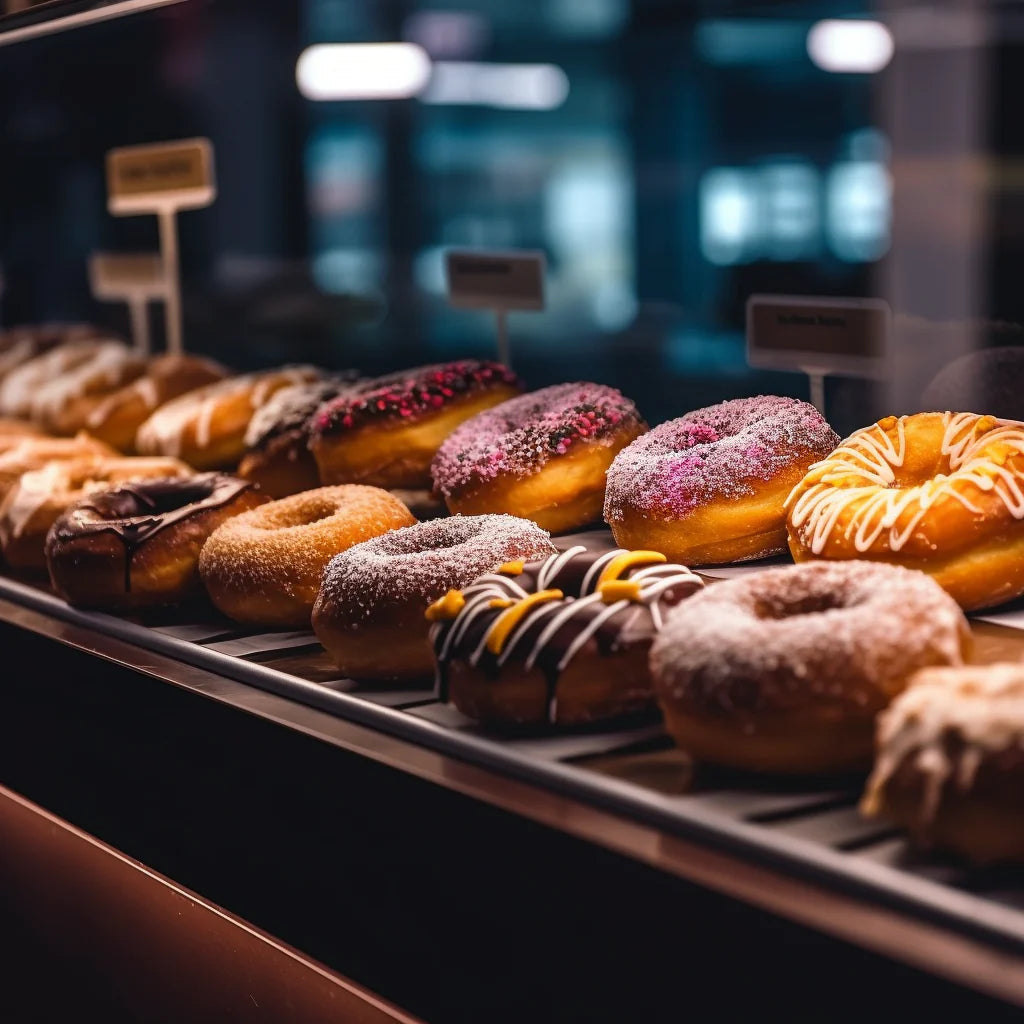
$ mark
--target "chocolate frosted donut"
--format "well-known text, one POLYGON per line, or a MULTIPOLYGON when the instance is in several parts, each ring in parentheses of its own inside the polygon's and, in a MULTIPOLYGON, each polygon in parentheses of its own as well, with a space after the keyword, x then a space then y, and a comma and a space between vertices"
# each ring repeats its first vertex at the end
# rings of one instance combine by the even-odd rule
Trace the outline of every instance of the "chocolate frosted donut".
POLYGON ((336 556, 326 568, 312 619, 316 633, 343 673, 356 678, 395 680, 428 680, 434 675, 434 662, 424 612, 428 605, 452 588, 458 588, 509 561, 540 557, 555 551, 547 533, 531 522, 504 515, 473 517, 455 517, 409 526, 356 545, 336 556))
POLYGON ((228 518, 268 501, 250 483, 225 475, 210 473, 183 479, 169 479, 140 482, 91 496, 70 509, 52 526, 45 545, 50 576, 56 591, 72 605, 120 612, 180 603, 203 592, 198 569, 199 551, 213 530, 228 518))
POLYGON ((647 662, 649 649, 667 610, 703 588, 702 580, 683 566, 669 564, 656 552, 619 550, 595 552, 576 546, 538 562, 511 562, 460 591, 452 590, 429 607, 426 617, 435 623, 431 635, 438 666, 439 699, 450 701, 465 714, 487 724, 501 726, 549 723, 578 724, 611 718, 650 706, 654 699, 647 662))

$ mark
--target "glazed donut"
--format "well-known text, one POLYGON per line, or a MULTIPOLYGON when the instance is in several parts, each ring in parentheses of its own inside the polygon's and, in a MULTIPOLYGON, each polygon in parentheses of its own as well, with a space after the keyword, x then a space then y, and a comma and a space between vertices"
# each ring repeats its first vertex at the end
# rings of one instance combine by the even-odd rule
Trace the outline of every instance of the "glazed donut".
POLYGON ((951 851, 979 864, 1024 861, 1024 667, 1020 663, 926 669, 915 675, 909 688, 878 719, 877 760, 860 809, 867 817, 883 817, 909 829, 914 840, 921 845, 951 851))
POLYGON ((438 667, 439 700, 449 700, 466 715, 492 727, 544 724, 574 725, 612 718, 651 707, 653 700, 647 653, 667 611, 704 587, 700 579, 685 567, 668 564, 659 552, 614 550, 595 553, 577 545, 540 561, 511 563, 460 591, 453 590, 427 608, 427 618, 435 623, 431 635, 438 667))
POLYGON ((0 505, 0 546, 5 561, 12 568, 23 570, 46 570, 45 541, 50 527, 69 507, 92 493, 107 490, 135 480, 192 476, 192 470, 182 462, 168 458, 95 457, 51 462, 38 470, 24 474, 0 505))
POLYGON ((354 678, 411 681, 433 678, 434 661, 424 609, 449 590, 460 588, 507 562, 542 557, 555 552, 547 533, 531 522, 504 515, 473 517, 455 517, 409 526, 358 544, 333 558, 326 568, 311 620, 317 636, 344 675, 354 678))
POLYGON ((152 359, 147 365, 145 373, 133 382, 106 395, 96 401, 84 424, 90 433, 123 452, 134 452, 136 434, 140 425, 159 407, 175 398, 224 378, 228 371, 211 360, 187 355, 164 355, 152 359))
POLYGON ((310 367, 286 367, 280 369, 231 378, 208 385, 180 396, 157 409, 139 428, 136 437, 136 448, 140 454, 178 456, 201 470, 235 467, 245 451, 244 436, 253 413, 277 391, 284 387, 317 378, 319 372, 310 367))
POLYGON ((515 398, 464 423, 442 445, 432 466, 434 483, 451 512, 475 514, 504 511, 532 520, 554 533, 567 532, 600 518, 604 497, 606 472, 616 454, 647 428, 633 403, 615 389, 592 383, 574 383, 553 386, 515 398))
POLYGON ((787 500, 790 549, 795 560, 852 558, 890 562, 927 572, 967 610, 991 606, 1024 595, 1024 423, 965 413, 923 413, 911 416, 888 417, 849 436, 832 455, 812 467, 787 500))
POLYGON ((63 514, 52 527, 46 539, 46 554, 51 580, 57 593, 74 606, 126 613, 148 608, 180 604, 203 595, 198 568, 199 552, 204 542, 221 523, 266 501, 247 481, 212 473, 183 478, 142 481, 89 496, 63 514))
POLYGON ((13 370, 59 345, 96 337, 107 336, 102 329, 89 325, 52 323, 48 324, 19 326, 0 332, 0 382, 13 370))
POLYGON ((629 445, 616 458, 609 470, 604 515, 618 544, 661 550, 670 558, 689 564, 716 564, 757 559, 786 551, 785 498, 813 462, 832 451, 839 439, 812 404, 785 397, 761 396, 750 399, 739 399, 704 408, 658 426, 629 445))
POLYGON ((308 628, 325 566, 334 555, 361 541, 415 522, 408 509, 384 490, 356 485, 319 488, 282 499, 227 522, 214 533, 204 546, 200 558, 200 571, 209 596, 218 609, 231 618, 247 625, 274 628, 308 628))
POLYGON ((311 420, 316 411, 326 402, 352 390, 355 380, 333 377, 291 386, 280 390, 253 415, 244 438, 248 450, 239 467, 239 475, 256 483, 272 497, 279 498, 318 487, 320 483, 318 467, 309 446, 311 420))
POLYGON ((651 669, 668 730, 679 746, 699 760, 736 768, 797 774, 855 769, 870 765, 875 715, 904 688, 913 671, 930 665, 961 665, 969 640, 969 627, 957 604, 925 575, 889 565, 851 562, 781 567, 716 584, 672 614, 651 650, 651 669))
POLYGON ((23 474, 40 469, 49 462, 87 457, 115 457, 118 453, 107 445, 85 434, 71 438, 25 438, 0 455, 0 503, 4 500, 12 488, 16 486, 23 474))
POLYGON ((421 367, 368 381, 353 392, 325 404, 313 418, 310 446, 325 484, 362 483, 391 488, 421 489, 430 486, 430 464, 442 442, 462 421, 521 392, 517 378, 504 366, 488 361, 467 360, 421 367))
POLYGON ((24 421, 0 418, 0 454, 4 453, 21 444, 26 440, 46 436, 37 427, 24 421))

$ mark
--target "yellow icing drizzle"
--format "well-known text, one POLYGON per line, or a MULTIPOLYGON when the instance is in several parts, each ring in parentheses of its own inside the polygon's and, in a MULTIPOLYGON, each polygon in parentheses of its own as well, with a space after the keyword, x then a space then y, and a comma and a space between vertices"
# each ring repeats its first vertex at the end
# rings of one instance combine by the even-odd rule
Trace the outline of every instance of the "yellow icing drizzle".
POLYGON ((621 600, 636 602, 641 602, 641 586, 638 581, 628 580, 611 580, 599 584, 598 589, 604 604, 612 604, 621 600))
POLYGON ((515 603, 511 598, 493 598, 488 603, 488 607, 492 609, 505 608, 512 607, 515 603))
POLYGON ((524 566, 524 560, 516 560, 507 562, 500 566, 497 570, 498 573, 513 576, 517 576, 522 574, 524 566))
POLYGON ((600 590, 602 584, 619 579, 625 572, 637 566, 663 563, 667 562, 666 556, 658 552, 642 550, 624 552, 614 557, 602 571, 597 582, 597 589, 600 590))
POLYGON ((564 598, 563 591, 556 589, 549 589, 536 592, 531 594, 508 607, 498 618, 490 630, 487 637, 486 646, 491 653, 496 655, 500 653, 505 642, 515 627, 535 605, 564 598))
POLYGON ((455 619, 466 603, 461 591, 452 589, 447 592, 443 597, 435 601, 426 609, 425 614, 427 621, 433 622, 455 619))

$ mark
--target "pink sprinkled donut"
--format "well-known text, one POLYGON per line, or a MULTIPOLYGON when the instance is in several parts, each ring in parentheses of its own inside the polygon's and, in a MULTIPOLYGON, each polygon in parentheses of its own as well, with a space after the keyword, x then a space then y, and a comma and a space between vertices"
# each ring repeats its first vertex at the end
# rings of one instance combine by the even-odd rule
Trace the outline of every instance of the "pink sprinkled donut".
POLYGON ((517 377, 507 368, 493 361, 463 360, 421 367, 372 379, 322 405, 311 421, 309 446, 314 455, 322 484, 361 483, 390 488, 420 489, 430 486, 430 464, 441 443, 462 421, 521 392, 517 377))
POLYGON ((551 532, 565 532, 598 520, 604 499, 605 473, 618 452, 647 428, 633 403, 614 388, 583 382, 553 386, 515 398, 468 420, 443 443, 432 465, 434 484, 452 512, 475 514, 504 511, 533 520, 551 532))
POLYGON ((616 457, 609 471, 604 514, 619 545, 657 550, 682 564, 715 564, 749 560, 784 552, 787 548, 784 503, 790 491, 800 481, 811 464, 828 455, 840 440, 819 412, 806 402, 777 395, 730 401, 695 411, 659 426, 632 443, 616 457))
POLYGON ((456 517, 411 525, 356 545, 333 558, 324 572, 312 619, 314 631, 343 673, 356 678, 395 680, 429 680, 434 674, 434 661, 424 609, 451 590, 458 590, 504 564, 553 555, 555 549, 547 533, 533 523, 507 515, 456 517))

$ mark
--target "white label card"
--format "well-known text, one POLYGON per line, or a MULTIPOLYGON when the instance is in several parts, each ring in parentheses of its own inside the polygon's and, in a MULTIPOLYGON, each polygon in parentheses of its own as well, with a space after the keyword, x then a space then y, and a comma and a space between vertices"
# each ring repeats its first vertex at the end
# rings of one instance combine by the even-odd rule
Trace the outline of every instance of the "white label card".
POLYGON ((452 305, 458 308, 478 308, 496 310, 542 310, 545 304, 544 285, 546 262, 543 251, 483 252, 450 249, 446 254, 446 268, 449 298, 452 305))
POLYGON ((116 216, 200 208, 210 204, 216 196, 212 147, 208 139, 197 138, 149 145, 124 147, 108 151, 106 165, 109 211, 116 216))
POLYGON ((162 259, 159 253, 93 253, 89 260, 89 274, 91 290, 97 299, 103 301, 115 301, 137 296, 152 299, 163 297, 166 291, 166 281, 162 259))

